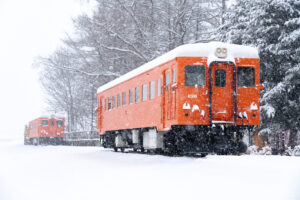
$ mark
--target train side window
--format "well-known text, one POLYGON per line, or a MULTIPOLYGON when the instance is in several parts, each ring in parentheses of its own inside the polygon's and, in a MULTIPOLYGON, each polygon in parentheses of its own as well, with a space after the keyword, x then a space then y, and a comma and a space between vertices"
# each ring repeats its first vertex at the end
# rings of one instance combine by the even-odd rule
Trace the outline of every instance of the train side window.
POLYGON ((161 90, 161 81, 159 78, 157 81, 157 96, 160 96, 161 90))
POLYGON ((175 83, 176 72, 174 67, 173 69, 173 74, 172 79, 173 77, 172 82, 173 83, 175 83))
POLYGON ((57 120, 57 127, 62 127, 63 125, 63 121, 61 120, 57 120))
POLYGON ((119 93, 117 96, 117 107, 120 107, 120 103, 121 101, 120 100, 121 98, 119 93))
POLYGON ((125 106, 126 104, 126 92, 123 92, 122 95, 122 105, 125 106))
POLYGON ((135 89, 135 102, 138 103, 140 99, 140 89, 141 88, 137 87, 135 89))
POLYGON ((255 72, 254 67, 238 67, 237 71, 237 75, 238 87, 254 87, 255 85, 255 72))
POLYGON ((154 99, 155 95, 155 81, 151 81, 150 84, 150 99, 154 99))
POLYGON ((226 71, 223 69, 216 69, 215 72, 215 86, 218 87, 225 87, 226 85, 226 71))
POLYGON ((109 96, 108 101, 108 110, 112 109, 111 108, 111 98, 109 96))
POLYGON ((114 95, 112 99, 113 101, 113 107, 112 105, 113 109, 116 107, 116 100, 114 95))
POLYGON ((48 126, 48 120, 42 120, 42 126, 48 126))
POLYGON ((194 65, 188 65, 186 66, 185 67, 185 86, 205 86, 206 79, 205 76, 205 68, 204 66, 194 65))
POLYGON ((129 104, 132 104, 133 102, 133 89, 130 89, 129 92, 129 104))
POLYGON ((165 84, 166 86, 169 85, 169 74, 168 72, 165 76, 165 84))
POLYGON ((142 89, 142 101, 146 101, 147 99, 147 84, 143 84, 142 89))
POLYGON ((105 108, 105 112, 107 109, 107 99, 105 99, 105 105, 104 103, 105 108))

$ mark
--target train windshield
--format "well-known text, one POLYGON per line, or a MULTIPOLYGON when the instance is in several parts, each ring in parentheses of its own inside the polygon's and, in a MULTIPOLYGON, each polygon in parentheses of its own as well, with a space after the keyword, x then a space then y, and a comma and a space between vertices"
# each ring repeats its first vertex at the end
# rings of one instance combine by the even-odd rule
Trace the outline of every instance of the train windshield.
POLYGON ((48 120, 42 120, 42 126, 48 126, 48 120))
POLYGON ((255 83, 255 78, 254 67, 238 67, 237 71, 237 75, 238 85, 240 87, 254 87, 255 83))
POLYGON ((57 120, 57 127, 62 127, 63 125, 63 121, 61 120, 57 120))
POLYGON ((200 66, 194 65, 195 66, 189 65, 185 67, 185 85, 188 86, 204 86, 205 84, 205 68, 204 66, 200 66))

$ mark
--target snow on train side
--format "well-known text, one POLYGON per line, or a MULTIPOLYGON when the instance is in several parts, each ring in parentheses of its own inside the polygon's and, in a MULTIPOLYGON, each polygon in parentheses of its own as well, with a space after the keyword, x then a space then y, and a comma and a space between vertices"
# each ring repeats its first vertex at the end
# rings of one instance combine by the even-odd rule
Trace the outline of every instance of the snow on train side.
POLYGON ((100 87, 97 92, 97 127, 100 134, 101 143, 104 147, 118 149, 132 148, 136 150, 157 150, 173 154, 188 153, 238 153, 246 151, 246 145, 242 142, 243 130, 260 124, 260 116, 259 91, 263 88, 259 80, 259 58, 257 49, 252 47, 216 42, 189 44, 178 47, 171 51, 100 87))
POLYGON ((25 126, 24 140, 24 144, 31 144, 35 145, 44 144, 53 144, 57 145, 59 144, 63 144, 64 140, 65 120, 63 117, 57 117, 51 116, 53 117, 41 117, 36 119, 29 122, 28 126, 25 126))

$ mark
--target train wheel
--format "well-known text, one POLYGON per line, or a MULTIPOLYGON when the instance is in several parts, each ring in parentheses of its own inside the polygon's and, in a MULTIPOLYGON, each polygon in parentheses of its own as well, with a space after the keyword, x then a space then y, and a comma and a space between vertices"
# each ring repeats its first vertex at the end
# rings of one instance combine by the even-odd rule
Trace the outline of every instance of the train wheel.
POLYGON ((120 151, 124 153, 125 152, 125 148, 123 147, 119 148, 122 150, 120 151))
POLYGON ((245 153, 247 150, 247 146, 244 142, 240 141, 238 144, 238 153, 245 153))
POLYGON ((206 153, 201 153, 200 156, 202 158, 206 157, 208 154, 206 153))
POLYGON ((145 150, 142 146, 140 150, 143 154, 145 151, 145 150))
POLYGON ((33 139, 33 143, 36 147, 38 144, 39 143, 37 138, 35 138, 33 139))
POLYGON ((118 150, 118 149, 119 148, 115 147, 113 148, 116 153, 118 150))

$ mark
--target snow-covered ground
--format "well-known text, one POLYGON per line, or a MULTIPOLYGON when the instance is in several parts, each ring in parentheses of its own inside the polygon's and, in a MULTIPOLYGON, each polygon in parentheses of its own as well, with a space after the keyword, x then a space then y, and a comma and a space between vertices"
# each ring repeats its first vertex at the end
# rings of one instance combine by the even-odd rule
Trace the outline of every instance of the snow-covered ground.
POLYGON ((275 156, 222 156, 210 155, 205 158, 171 157, 125 153, 117 153, 98 147, 37 146, 24 146, 21 140, 0 140, 0 200, 59 200, 128 199, 203 199, 258 200, 262 199, 283 200, 300 200, 300 157, 275 156))

